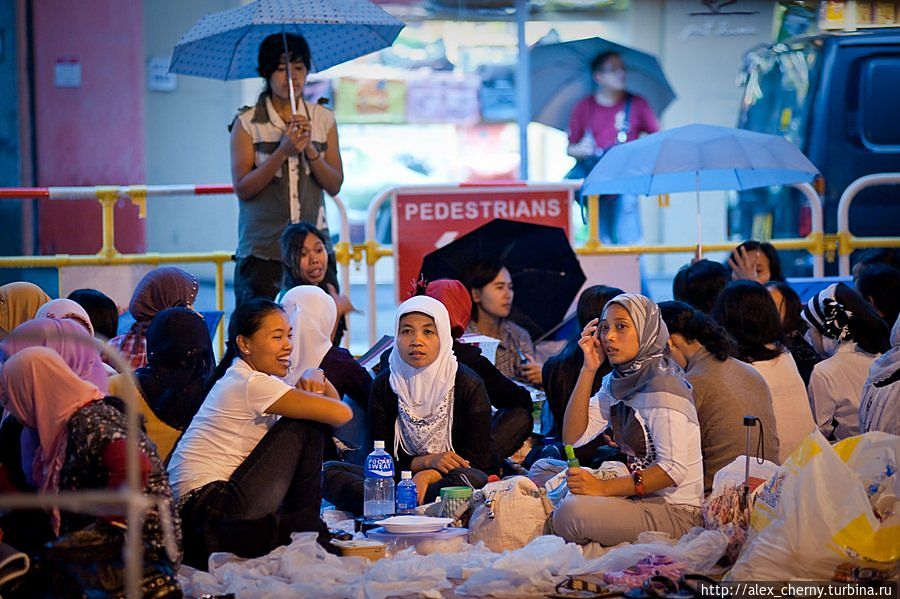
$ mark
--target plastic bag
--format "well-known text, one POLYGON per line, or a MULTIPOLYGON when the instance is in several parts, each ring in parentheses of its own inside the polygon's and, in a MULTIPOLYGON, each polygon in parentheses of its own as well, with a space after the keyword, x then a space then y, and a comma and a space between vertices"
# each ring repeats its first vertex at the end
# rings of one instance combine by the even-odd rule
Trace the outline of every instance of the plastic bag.
MULTIPOLYGON (((566 482, 566 477, 567 467, 545 483, 544 486, 547 491, 547 496, 556 508, 568 494, 568 488, 566 482)), ((612 479, 622 476, 629 476, 629 472, 626 466, 622 462, 614 461, 604 461, 599 468, 583 468, 599 479, 604 480, 612 479)))
POLYGON ((751 516, 749 537, 736 563, 727 576, 732 580, 789 580, 793 579, 855 581, 890 579, 898 574, 900 562, 900 523, 897 518, 900 480, 896 472, 900 453, 900 436, 873 432, 846 439, 832 447, 818 431, 814 431, 792 454, 773 477, 758 491, 751 516))

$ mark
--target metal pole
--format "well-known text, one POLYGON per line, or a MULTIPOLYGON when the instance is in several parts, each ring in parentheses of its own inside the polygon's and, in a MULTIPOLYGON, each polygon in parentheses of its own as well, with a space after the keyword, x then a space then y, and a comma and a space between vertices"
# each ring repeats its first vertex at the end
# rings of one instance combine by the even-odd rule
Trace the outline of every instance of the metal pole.
POLYGON ((518 112, 517 120, 519 131, 520 155, 520 176, 521 180, 527 180, 529 175, 528 148, 528 124, 530 120, 531 109, 530 86, 530 57, 525 37, 525 27, 529 14, 528 0, 516 0, 515 8, 517 31, 518 53, 516 77, 516 88, 518 112))

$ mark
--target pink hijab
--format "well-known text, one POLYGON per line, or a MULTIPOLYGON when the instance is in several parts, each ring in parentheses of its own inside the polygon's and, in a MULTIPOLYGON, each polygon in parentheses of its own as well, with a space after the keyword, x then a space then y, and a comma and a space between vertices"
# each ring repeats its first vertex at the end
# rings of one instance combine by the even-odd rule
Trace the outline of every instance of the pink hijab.
MULTIPOLYGON (((78 378, 55 351, 44 347, 30 347, 20 351, 6 361, 0 371, 0 386, 4 391, 4 407, 26 427, 37 432, 40 445, 34 459, 32 476, 43 493, 56 493, 59 489, 59 478, 66 454, 68 429, 67 424, 72 415, 88 403, 104 398, 104 394, 94 385, 78 378)), ((60 520, 59 509, 53 509, 52 522, 57 535, 59 530, 60 520)))
POLYGON ((93 337, 94 329, 90 317, 84 308, 80 305, 72 300, 64 298, 51 300, 39 308, 34 318, 50 318, 58 320, 65 319, 70 319, 82 325, 93 337))

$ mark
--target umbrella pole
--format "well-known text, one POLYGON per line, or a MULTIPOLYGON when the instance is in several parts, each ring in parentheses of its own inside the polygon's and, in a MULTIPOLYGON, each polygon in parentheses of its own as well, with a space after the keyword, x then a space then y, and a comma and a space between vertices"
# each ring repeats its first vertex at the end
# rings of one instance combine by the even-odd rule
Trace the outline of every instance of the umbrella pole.
POLYGON ((700 202, 699 183, 699 172, 695 173, 696 181, 695 187, 696 191, 696 209, 697 227, 698 239, 696 257, 697 260, 702 259, 702 226, 700 202))
POLYGON ((291 116, 296 115, 296 108, 297 104, 293 85, 292 76, 290 65, 290 56, 284 29, 282 29, 282 37, 284 49, 284 55, 286 70, 288 81, 290 106, 291 110, 291 116))

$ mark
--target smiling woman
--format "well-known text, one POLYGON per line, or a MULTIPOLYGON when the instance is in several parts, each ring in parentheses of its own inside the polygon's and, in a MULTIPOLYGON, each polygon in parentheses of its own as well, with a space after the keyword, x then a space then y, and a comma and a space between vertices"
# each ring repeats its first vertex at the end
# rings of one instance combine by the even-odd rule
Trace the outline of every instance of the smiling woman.
POLYGON ((172 454, 169 470, 182 516, 185 535, 185 562, 196 567, 206 567, 208 554, 215 551, 229 551, 245 557, 263 555, 278 545, 290 543, 291 532, 316 531, 327 550, 327 530, 319 517, 323 436, 316 422, 338 427, 348 421, 353 413, 339 399, 335 390, 317 370, 304 372, 295 389, 279 379, 288 372, 292 347, 290 322, 279 304, 260 298, 242 303, 230 317, 227 351, 215 373, 217 380, 172 454))

